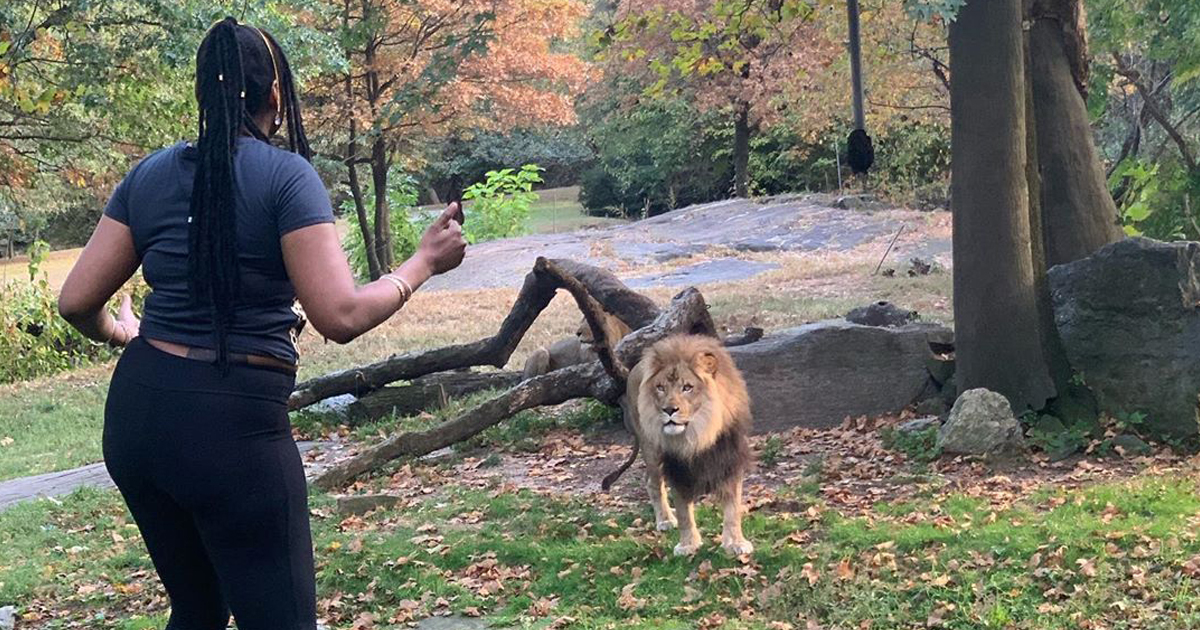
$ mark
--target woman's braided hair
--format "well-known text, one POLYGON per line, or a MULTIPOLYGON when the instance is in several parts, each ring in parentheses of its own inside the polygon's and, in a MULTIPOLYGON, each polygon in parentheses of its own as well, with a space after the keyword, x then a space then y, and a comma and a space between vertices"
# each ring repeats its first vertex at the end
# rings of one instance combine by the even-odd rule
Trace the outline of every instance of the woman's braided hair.
POLYGON ((239 136, 247 134, 265 142, 286 121, 289 150, 311 160, 311 152, 304 130, 293 76, 286 56, 272 37, 263 30, 238 24, 234 18, 228 17, 214 24, 201 43, 196 57, 196 93, 199 106, 197 152, 198 158, 191 199, 189 222, 189 287, 193 301, 212 308, 219 365, 224 369, 228 364, 227 334, 232 322, 240 285, 236 231, 236 179, 234 171, 234 156, 239 136), (274 128, 263 131, 253 118, 267 110, 276 81, 280 92, 274 128))

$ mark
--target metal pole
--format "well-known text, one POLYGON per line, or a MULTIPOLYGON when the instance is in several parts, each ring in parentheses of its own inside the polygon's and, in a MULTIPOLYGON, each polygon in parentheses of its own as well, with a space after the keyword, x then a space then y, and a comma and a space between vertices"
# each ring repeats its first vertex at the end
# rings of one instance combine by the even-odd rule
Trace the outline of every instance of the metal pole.
POLYGON ((851 74, 853 90, 853 109, 855 128, 865 130, 864 102, 861 66, 861 47, 859 23, 859 5, 858 0, 847 0, 847 6, 849 30, 849 47, 851 66, 851 74))

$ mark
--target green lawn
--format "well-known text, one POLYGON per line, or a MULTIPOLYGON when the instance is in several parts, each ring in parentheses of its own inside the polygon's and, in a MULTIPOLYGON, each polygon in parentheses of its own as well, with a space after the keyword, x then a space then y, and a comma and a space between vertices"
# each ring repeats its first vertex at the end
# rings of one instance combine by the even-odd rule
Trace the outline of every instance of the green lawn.
POLYGON ((108 382, 108 369, 101 367, 59 377, 0 387, 0 480, 67 469, 101 460, 100 439, 103 422, 103 404, 108 382))
MULTIPOLYGON (((402 509, 377 511, 361 518, 335 516, 329 497, 312 499, 322 616, 335 628, 397 628, 410 619, 440 612, 484 615, 505 626, 592 628, 1043 628, 1192 628, 1200 624, 1200 543, 1195 532, 1200 504, 1193 477, 1172 474, 1135 478, 1074 491, 1039 492, 1009 509, 992 510, 984 499, 954 494, 918 503, 880 504, 869 515, 846 517, 829 510, 804 488, 783 489, 784 508, 758 510, 747 517, 747 534, 759 548, 746 564, 728 557, 712 544, 690 559, 671 555, 675 534, 651 532, 649 511, 642 503, 599 508, 592 500, 547 497, 509 487, 463 488, 451 485, 402 509), (369 614, 377 626, 359 625, 369 614)), ((83 491, 58 504, 43 500, 0 513, 0 602, 18 602, 34 628, 161 628, 165 605, 137 534, 115 492, 83 491)), ((718 512, 707 505, 698 512, 704 532, 719 528, 718 512)))

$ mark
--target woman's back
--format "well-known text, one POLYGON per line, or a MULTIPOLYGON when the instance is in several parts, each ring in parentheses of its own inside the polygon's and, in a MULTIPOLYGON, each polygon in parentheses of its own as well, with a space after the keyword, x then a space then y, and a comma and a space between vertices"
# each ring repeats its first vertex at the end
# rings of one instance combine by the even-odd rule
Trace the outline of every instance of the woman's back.
MULTIPOLYGON (((295 362, 297 356, 289 333, 298 320, 292 308, 295 294, 284 264, 280 238, 293 230, 334 220, 328 194, 312 166, 300 156, 247 136, 239 139, 234 157, 237 247, 241 282, 228 335, 229 352, 272 356, 295 362)), ((213 313, 210 306, 193 300, 189 288, 188 249, 190 204, 196 165, 196 149, 188 143, 179 143, 146 157, 114 191, 104 214, 130 227, 146 281, 153 291, 147 299, 140 332, 146 337, 193 347, 215 348, 213 313)))

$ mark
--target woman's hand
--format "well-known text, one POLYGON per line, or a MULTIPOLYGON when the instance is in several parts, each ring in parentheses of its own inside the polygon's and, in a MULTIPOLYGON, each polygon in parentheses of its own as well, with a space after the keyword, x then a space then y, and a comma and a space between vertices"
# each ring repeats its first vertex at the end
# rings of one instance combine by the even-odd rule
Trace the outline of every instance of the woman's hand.
POLYGON ((125 294, 121 302, 117 319, 116 320, 119 332, 117 333, 118 337, 123 335, 124 339, 120 341, 120 345, 126 345, 134 338, 138 336, 140 332, 140 321, 133 312, 132 303, 132 298, 130 294, 125 294))
POLYGON ((461 224, 462 212, 459 203, 451 203, 443 213, 425 232, 414 257, 426 265, 431 275, 437 275, 454 269, 461 263, 465 254, 466 242, 463 236, 461 224))

